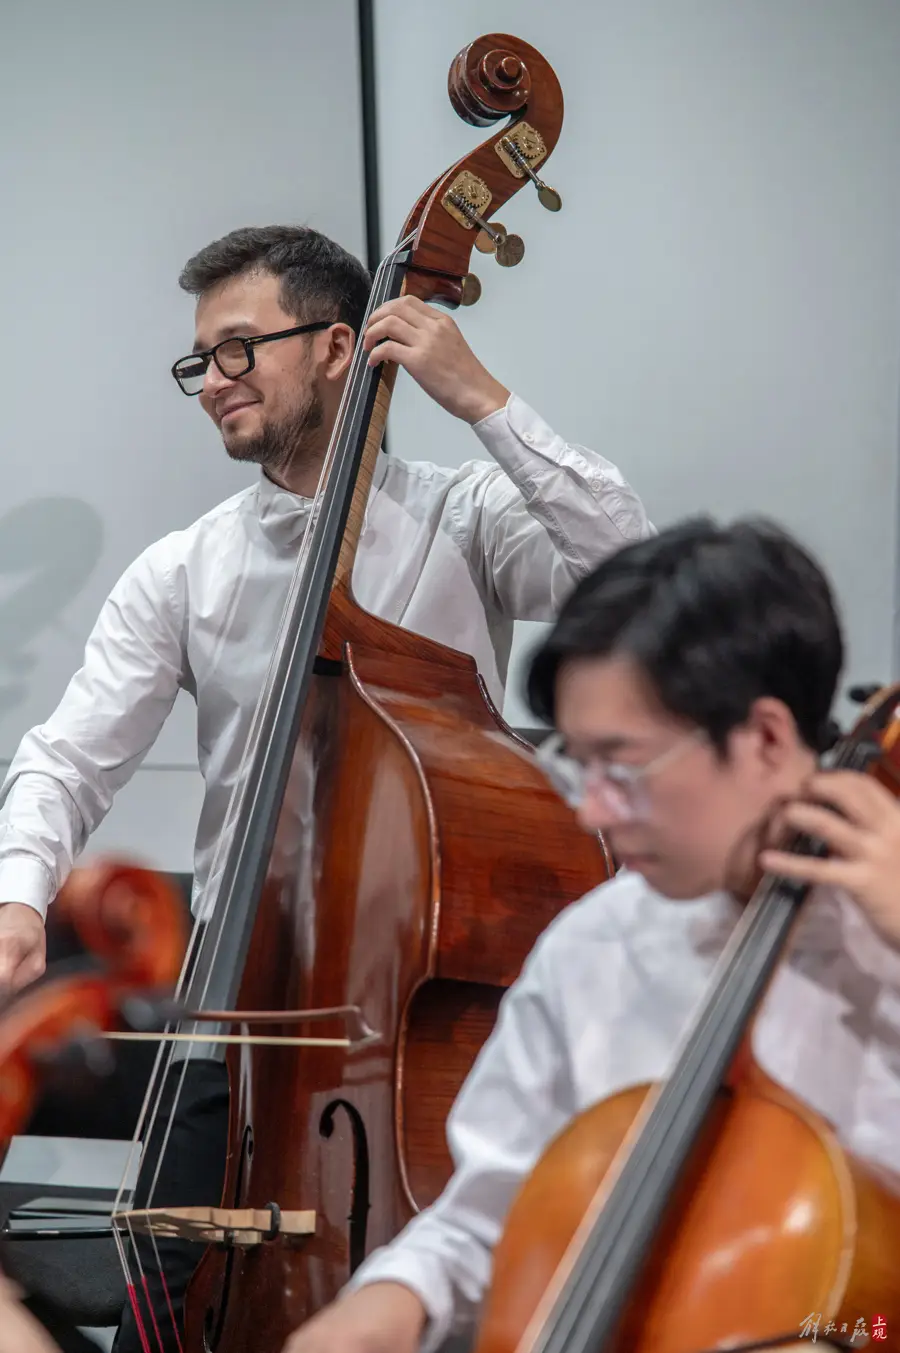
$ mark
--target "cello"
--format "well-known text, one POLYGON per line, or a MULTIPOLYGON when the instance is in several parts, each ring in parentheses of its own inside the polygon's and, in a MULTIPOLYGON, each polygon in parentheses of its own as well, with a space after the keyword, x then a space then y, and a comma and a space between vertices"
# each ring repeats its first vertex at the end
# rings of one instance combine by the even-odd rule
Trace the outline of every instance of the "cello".
MULTIPOLYGON (((814 1343, 858 1350, 870 1340, 859 1319, 878 1311, 872 1338, 881 1339, 900 1322, 900 1178, 844 1149, 829 1122, 765 1074, 752 1057, 752 1023, 810 887, 792 880, 763 876, 727 945, 665 1083, 631 1086, 583 1111, 551 1141, 512 1202, 498 1246, 475 1353, 705 1353, 710 1350, 800 1349, 814 1343)), ((828 755, 829 768, 866 771, 900 797, 900 684, 873 695, 854 728, 828 755)), ((795 853, 822 854, 821 842, 797 832, 784 847, 795 853)))
MULTIPOLYGON (((54 916, 74 932, 89 957, 53 964, 44 976, 4 1002, 0 1010, 0 1166, 6 1158, 12 1138, 27 1124, 44 1082, 60 1063, 97 1066, 94 1050, 104 1050, 101 1039, 122 1034, 152 1038, 172 1015, 172 997, 187 947, 187 928, 179 894, 165 879, 150 871, 110 857, 72 872, 57 897, 54 916)), ((18 1290, 0 1273, 0 1322, 10 1322, 17 1341, 36 1347, 53 1347, 49 1339, 17 1305, 18 1290)))
MULTIPOLYGON (((231 1103, 224 1196, 208 1209, 147 1208, 116 1214, 121 1228, 193 1239, 205 1249, 185 1299, 184 1353, 231 1353, 250 1348, 280 1348, 290 1332, 335 1297, 359 1264, 440 1193, 452 1170, 443 1127, 453 1100, 496 1019, 498 1005, 541 931, 565 905, 610 875, 614 866, 602 840, 585 835, 539 771, 530 748, 501 720, 470 657, 363 612, 353 599, 351 573, 397 368, 371 368, 357 345, 267 682, 263 690, 220 860, 214 908, 184 992, 180 1038, 217 1041, 217 1028, 265 1026, 266 1039, 239 1032, 227 1049, 231 1103), (299 1033, 316 1020, 320 1036, 299 1033)), ((544 207, 558 211, 561 198, 537 173, 557 142, 564 112, 559 81, 541 53, 512 36, 491 33, 463 48, 450 67, 449 95, 457 114, 477 128, 505 124, 422 193, 375 278, 368 312, 401 293, 452 306, 474 303, 481 289, 468 270, 473 245, 509 268, 522 260, 522 242, 490 219, 520 188, 534 184, 544 207)))
POLYGON ((171 1016, 171 999, 186 951, 187 929, 179 896, 173 886, 153 872, 110 858, 73 871, 57 897, 54 916, 73 930, 91 959, 59 964, 0 1006, 0 1164, 5 1160, 11 1138, 26 1124, 54 1059, 75 1043, 85 1046, 94 1039, 119 1032, 147 1033, 171 1016))

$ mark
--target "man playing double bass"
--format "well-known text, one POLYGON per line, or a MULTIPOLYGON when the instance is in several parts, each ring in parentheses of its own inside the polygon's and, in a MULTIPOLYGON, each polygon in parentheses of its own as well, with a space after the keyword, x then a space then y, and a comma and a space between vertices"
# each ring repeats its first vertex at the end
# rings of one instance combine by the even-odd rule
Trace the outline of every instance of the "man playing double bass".
MULTIPOLYGON (((491 1281, 492 1254, 512 1200, 552 1138, 582 1111, 630 1086, 662 1080, 761 870, 813 883, 753 1028, 753 1054, 763 1071, 832 1124, 842 1145, 866 1163, 900 1173, 900 804, 874 779, 858 772, 818 770, 843 657, 841 633, 828 583, 813 558, 770 524, 739 523, 723 530, 701 519, 622 549, 577 586, 533 664, 528 685, 533 710, 559 730, 542 751, 546 770, 591 831, 602 830, 624 870, 558 916, 545 931, 501 1005, 498 1022, 449 1115, 447 1135, 456 1171, 440 1198, 359 1268, 342 1296, 290 1337, 283 1353, 434 1353, 449 1335, 469 1330, 491 1281), (824 841, 829 859, 777 850, 788 828, 824 841)), ((830 1315, 798 1309, 790 1342, 815 1328, 824 1337, 830 1315)), ((835 1333, 861 1348, 874 1312, 859 1311, 856 1324, 835 1333)), ((759 1294, 747 1291, 747 1318, 759 1294)))
MULTIPOLYGON (((203 917, 211 866, 275 638, 290 579, 370 293, 371 279, 358 260, 309 228, 271 227, 236 231, 204 248, 185 266, 180 285, 197 298, 194 350, 172 368, 178 384, 214 420, 230 457, 260 466, 257 483, 146 549, 116 584, 87 643, 83 665, 47 722, 26 734, 3 784, 0 841, 0 987, 18 987, 40 974, 44 964, 44 916, 73 863, 158 735, 180 688, 194 696, 198 713, 198 752, 205 790, 195 849, 194 912, 203 917)), ((388 359, 404 367, 436 402, 469 426, 495 463, 473 460, 458 470, 380 457, 352 579, 360 605, 386 619, 473 655, 494 699, 501 700, 515 619, 550 620, 575 582, 604 556, 653 532, 639 499, 614 464, 582 446, 568 444, 478 362, 451 318, 413 298, 400 298, 373 313, 363 340, 373 365, 388 359)), ((223 1063, 192 1061, 154 1196, 157 1205, 218 1203, 227 1125, 227 1086, 223 1063)), ((176 1313, 199 1252, 189 1243, 169 1241, 166 1281, 176 1313)), ((129 1317, 118 1341, 119 1353, 140 1347, 129 1317)), ((160 1293, 162 1329, 169 1326, 160 1293)))

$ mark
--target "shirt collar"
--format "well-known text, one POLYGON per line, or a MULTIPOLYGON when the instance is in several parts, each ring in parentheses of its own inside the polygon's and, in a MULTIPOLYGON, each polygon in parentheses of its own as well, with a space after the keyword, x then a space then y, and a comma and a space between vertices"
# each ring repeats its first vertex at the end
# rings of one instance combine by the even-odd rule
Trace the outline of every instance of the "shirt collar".
POLYGON ((261 469, 257 489, 257 506, 260 525, 266 536, 280 549, 298 543, 308 522, 312 505, 312 499, 292 493, 277 484, 261 469))
MULTIPOLYGON (((265 534, 279 548, 284 548, 299 541, 306 527, 313 500, 293 493, 277 484, 261 469, 257 489, 257 506, 260 525, 265 534)), ((381 487, 388 469, 388 458, 386 454, 379 453, 373 477, 371 491, 372 495, 381 487)))
POLYGON ((724 948, 744 909, 733 895, 724 891, 718 891, 686 903, 675 901, 668 904, 676 907, 685 906, 689 909, 688 924, 693 948, 700 954, 718 955, 724 948))

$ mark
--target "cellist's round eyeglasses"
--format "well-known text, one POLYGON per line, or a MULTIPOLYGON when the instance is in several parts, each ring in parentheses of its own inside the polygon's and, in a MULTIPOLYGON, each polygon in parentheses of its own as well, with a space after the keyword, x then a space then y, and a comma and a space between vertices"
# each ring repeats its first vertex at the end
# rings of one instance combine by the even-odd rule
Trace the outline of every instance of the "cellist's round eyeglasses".
POLYGON ((300 334, 310 333, 329 328, 337 321, 323 320, 296 326, 280 331, 263 335, 245 337, 239 336, 226 338, 211 348, 188 355, 177 361, 170 370, 184 394, 191 396, 197 395, 201 392, 211 360, 226 379, 237 379, 249 373, 255 366, 255 346, 300 334))
POLYGON ((673 745, 643 765, 633 765, 613 762, 596 755, 584 762, 577 760, 566 753, 564 740, 560 734, 552 734, 537 750, 537 761, 555 790, 573 808, 578 809, 589 794, 602 794, 609 805, 623 821, 648 817, 651 807, 646 783, 648 778, 672 763, 691 746, 707 739, 703 729, 696 729, 676 741, 673 745))

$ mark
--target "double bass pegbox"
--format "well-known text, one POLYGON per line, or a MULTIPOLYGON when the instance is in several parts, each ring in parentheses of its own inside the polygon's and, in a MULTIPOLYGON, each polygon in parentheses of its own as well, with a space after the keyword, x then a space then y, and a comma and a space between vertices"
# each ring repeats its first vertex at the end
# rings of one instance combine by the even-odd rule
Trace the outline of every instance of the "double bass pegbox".
POLYGON ((517 178, 528 177, 536 187, 539 201, 545 209, 556 212, 561 209, 562 202, 560 194, 546 183, 534 172, 536 166, 546 158, 547 150, 541 134, 526 122, 520 122, 494 146, 496 153, 512 175, 517 178))
POLYGON ((516 266, 524 255, 525 247, 521 237, 509 234, 503 224, 488 222, 482 214, 493 198, 486 183, 468 171, 462 171, 453 181, 444 194, 442 203, 447 212, 466 229, 477 229, 476 246, 480 252, 494 254, 498 263, 506 267, 516 266))

